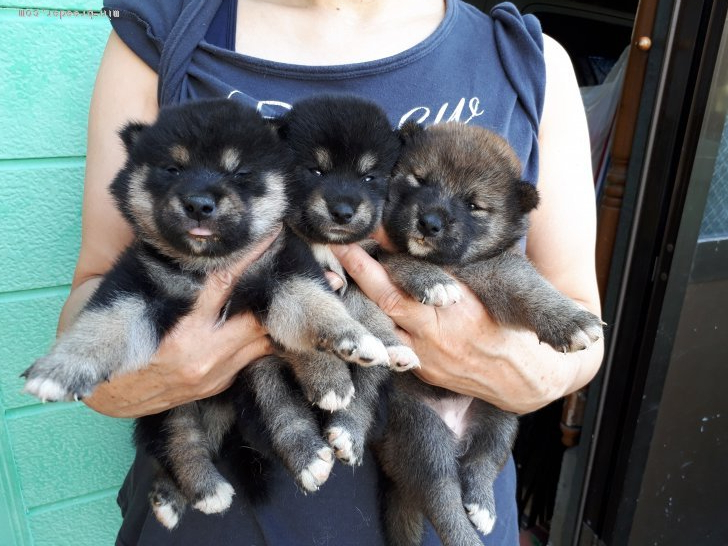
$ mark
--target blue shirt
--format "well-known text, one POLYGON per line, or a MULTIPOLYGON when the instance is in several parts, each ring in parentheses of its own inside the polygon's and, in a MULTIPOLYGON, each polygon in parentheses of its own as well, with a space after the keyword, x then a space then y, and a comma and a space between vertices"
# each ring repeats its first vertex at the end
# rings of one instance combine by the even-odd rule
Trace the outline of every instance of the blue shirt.
MULTIPOLYGON (((331 66, 300 66, 250 57, 234 52, 236 0, 106 0, 105 7, 121 13, 110 21, 120 38, 159 75, 158 99, 161 106, 202 98, 227 97, 255 106, 264 116, 275 117, 299 99, 322 93, 350 93, 373 100, 384 108, 394 126, 411 119, 427 124, 453 120, 481 125, 502 135, 513 146, 523 165, 523 179, 536 183, 538 172, 538 129, 543 105, 545 78, 542 35, 539 23, 533 16, 521 16, 511 3, 499 4, 487 15, 458 0, 448 0, 444 20, 430 36, 410 49, 377 61, 331 66)), ((118 538, 121 544, 229 544, 290 546, 302 544, 317 544, 374 546, 384 544, 379 517, 377 484, 380 477, 369 453, 362 467, 353 470, 338 463, 328 481, 316 494, 304 496, 276 461, 267 477, 270 495, 268 501, 252 503, 240 492, 224 517, 206 516, 190 508, 172 534, 158 524, 149 510, 147 496, 152 477, 151 462, 140 453, 119 496, 125 520, 118 538)), ((515 498, 515 471, 511 458, 496 482, 497 520, 495 529, 486 539, 490 546, 514 546, 518 543, 515 498)), ((424 542, 429 546, 439 542, 430 529, 424 542)), ((222 462, 221 470, 229 475, 228 462, 222 462)))

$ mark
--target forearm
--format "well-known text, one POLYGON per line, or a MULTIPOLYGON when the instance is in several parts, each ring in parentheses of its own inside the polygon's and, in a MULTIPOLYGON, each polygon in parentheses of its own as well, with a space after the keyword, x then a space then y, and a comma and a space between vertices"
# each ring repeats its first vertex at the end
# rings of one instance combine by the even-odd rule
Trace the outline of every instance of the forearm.
POLYGON ((496 327, 489 337, 482 337, 469 343, 461 358, 457 359, 455 355, 439 355, 440 362, 435 362, 437 355, 423 358, 423 369, 417 372, 424 381, 467 395, 482 399, 503 409, 520 414, 534 411, 585 385, 597 371, 603 354, 603 344, 601 340, 588 349, 572 353, 561 353, 542 343, 530 332, 496 327), (441 366, 441 362, 453 363, 446 368, 441 366))
POLYGON ((57 335, 59 335, 67 329, 75 320, 78 315, 101 282, 101 276, 94 276, 72 288, 72 289, 62 309, 59 319, 57 329, 57 335))

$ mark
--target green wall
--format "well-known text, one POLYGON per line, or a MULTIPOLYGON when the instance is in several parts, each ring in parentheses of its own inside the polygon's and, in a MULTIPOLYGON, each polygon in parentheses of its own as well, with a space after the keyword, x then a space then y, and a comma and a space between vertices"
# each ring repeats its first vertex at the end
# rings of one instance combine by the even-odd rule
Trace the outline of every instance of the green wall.
POLYGON ((49 348, 54 337, 57 318, 68 291, 80 241, 80 212, 84 169, 87 112, 95 74, 110 27, 105 16, 47 14, 47 10, 99 10, 101 1, 68 0, 63 2, 38 0, 32 3, 0 0, 0 433, 0 545, 111 545, 121 520, 114 498, 132 458, 129 421, 106 418, 89 410, 79 403, 42 405, 20 392, 23 384, 18 375, 49 348))

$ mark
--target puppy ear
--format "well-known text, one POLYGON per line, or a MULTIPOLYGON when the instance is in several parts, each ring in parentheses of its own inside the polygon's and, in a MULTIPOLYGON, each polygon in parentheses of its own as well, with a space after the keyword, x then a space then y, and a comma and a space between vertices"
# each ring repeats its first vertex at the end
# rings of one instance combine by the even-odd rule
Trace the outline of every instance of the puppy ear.
POLYGON ((138 140, 139 137, 144 130, 150 126, 137 122, 130 122, 119 131, 119 134, 126 147, 127 151, 130 151, 138 140))
POLYGON ((516 183, 517 194, 521 212, 525 214, 536 208, 539 202, 539 195, 535 186, 527 181, 521 180, 517 180, 516 183))
POLYGON ((424 127, 413 120, 408 120, 398 129, 397 133, 400 139, 403 144, 407 144, 417 135, 424 131, 424 127))

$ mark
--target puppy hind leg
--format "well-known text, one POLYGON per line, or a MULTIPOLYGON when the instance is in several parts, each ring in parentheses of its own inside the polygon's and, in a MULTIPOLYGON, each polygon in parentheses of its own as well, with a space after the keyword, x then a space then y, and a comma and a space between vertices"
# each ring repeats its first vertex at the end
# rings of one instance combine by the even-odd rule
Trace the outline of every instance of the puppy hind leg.
POLYGON ((149 494, 149 500, 154 514, 157 520, 165 527, 172 531, 178 524, 187 507, 188 500, 171 477, 166 470, 159 466, 149 494))
POLYGON ((198 403, 190 403, 172 409, 166 419, 165 426, 168 431, 167 456, 172 474, 183 492, 193 502, 193 507, 207 514, 222 513, 230 507, 235 492, 232 486, 219 472, 212 461, 220 444, 212 440, 202 421, 198 403))
POLYGON ((469 412, 469 422, 466 441, 467 449, 460 459, 459 473, 463 491, 463 504, 470 519, 479 531, 487 535, 492 531, 496 520, 496 510, 494 494, 494 481, 509 456, 517 431, 518 417, 477 399, 472 402, 469 412))
POLYGON ((395 484, 390 482, 386 487, 383 497, 383 520, 387 543, 391 546, 420 546, 423 538, 423 515, 419 509, 405 497, 395 484))
POLYGON ((349 406, 355 394, 355 390, 348 364, 333 354, 321 352, 299 354, 289 353, 286 357, 308 401, 324 410, 335 411, 343 409, 349 406))
POLYGON ((346 361, 366 366, 389 365, 389 356, 383 344, 350 316, 341 300, 316 279, 300 276, 284 280, 278 287, 270 305, 264 322, 272 338, 288 350, 294 352, 305 352, 320 349, 332 351, 346 361))
POLYGON ((380 387, 386 382, 390 375, 388 370, 380 367, 370 368, 356 367, 352 368, 352 377, 357 395, 346 410, 334 412, 327 418, 324 428, 324 433, 337 458, 346 464, 356 466, 362 463, 366 444, 378 412, 380 387))
POLYGON ((445 546, 480 546, 482 542, 463 509, 457 457, 457 440, 447 426, 432 409, 413 397, 399 392, 393 392, 390 402, 388 427, 378 452, 382 466, 387 476, 395 482, 401 493, 407 497, 408 502, 416 504, 430 521, 445 546))
POLYGON ((250 392, 255 402, 256 415, 252 416, 242 415, 241 419, 259 419, 262 427, 267 435, 273 450, 293 476, 300 488, 305 492, 314 492, 327 480, 334 463, 333 451, 322 439, 318 422, 310 407, 300 393, 290 386, 285 374, 286 362, 279 357, 271 355, 260 359, 243 369, 238 380, 242 389, 241 396, 247 396, 250 392))

